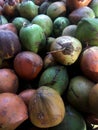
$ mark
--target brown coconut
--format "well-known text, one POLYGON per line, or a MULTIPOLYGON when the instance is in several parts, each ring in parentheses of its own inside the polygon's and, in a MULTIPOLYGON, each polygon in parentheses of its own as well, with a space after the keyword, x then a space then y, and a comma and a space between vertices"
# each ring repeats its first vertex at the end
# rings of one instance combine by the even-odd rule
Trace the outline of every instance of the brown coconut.
POLYGON ((13 69, 2 68, 1 70, 0 68, 0 93, 7 92, 16 93, 18 89, 19 85, 19 81, 18 77, 14 71, 13 69))
POLYGON ((84 50, 82 53, 80 60, 80 66, 82 71, 84 75, 90 79, 95 82, 98 82, 98 47, 97 46, 93 46, 91 47, 90 47, 84 50))
POLYGON ((0 95, 0 130, 14 130, 22 123, 26 120, 28 119, 28 113, 27 108, 24 102, 23 101, 18 95, 10 93, 3 93, 1 94, 0 95))

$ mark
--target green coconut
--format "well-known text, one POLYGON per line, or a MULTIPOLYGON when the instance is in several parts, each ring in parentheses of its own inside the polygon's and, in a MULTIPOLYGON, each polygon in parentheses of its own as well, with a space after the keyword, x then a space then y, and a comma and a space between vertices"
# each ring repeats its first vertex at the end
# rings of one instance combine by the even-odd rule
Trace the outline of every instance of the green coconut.
POLYGON ((76 31, 76 38, 80 40, 84 46, 88 46, 86 45, 93 46, 98 46, 98 19, 96 18, 84 18, 78 23, 76 31))
POLYGON ((34 18, 37 14, 38 16, 38 7, 34 2, 30 1, 26 1, 22 2, 18 4, 17 5, 17 9, 21 17, 27 18, 28 20, 32 20, 32 18, 34 18))
POLYGON ((70 23, 70 22, 67 17, 58 17, 54 20, 53 24, 53 28, 54 36, 56 37, 61 36, 63 29, 69 25, 70 23))
POLYGON ((76 31, 77 25, 72 24, 67 26, 63 29, 62 34, 62 36, 66 36, 67 35, 75 37, 75 33, 76 31))
POLYGON ((89 5, 90 8, 94 11, 95 15, 95 17, 98 17, 98 0, 92 0, 90 4, 89 5))
POLYGON ((53 30, 53 24, 52 19, 48 16, 44 14, 40 14, 38 15, 32 19, 31 23, 33 24, 37 24, 42 27, 44 32, 47 37, 50 36, 53 30))
POLYGON ((94 82, 91 81, 86 78, 87 77, 81 76, 76 76, 72 78, 71 78, 68 89, 67 94, 67 98, 68 102, 78 110, 84 112, 89 112, 90 110, 88 103, 88 101, 89 93, 91 89, 94 85, 94 82))
POLYGON ((8 23, 8 21, 6 17, 2 15, 0 15, 0 25, 8 23))
POLYGON ((19 35, 22 45, 22 47, 26 50, 31 51, 37 53, 43 50, 46 44, 46 37, 43 30, 39 25, 35 24, 30 24, 28 25, 24 25, 20 30, 19 35))
POLYGON ((82 115, 71 106, 69 105, 67 105, 66 108, 66 114, 62 122, 58 125, 54 127, 49 128, 49 130, 87 130, 86 123, 82 115))
POLYGON ((15 17, 12 21, 13 25, 14 24, 18 31, 19 32, 21 28, 24 24, 29 24, 31 22, 27 19, 22 17, 15 17))
POLYGON ((48 6, 46 14, 49 16, 51 16, 49 17, 53 20, 59 16, 65 16, 66 12, 66 7, 64 2, 60 1, 57 1, 52 3, 48 6))
POLYGON ((57 66, 53 66, 49 67, 43 71, 42 75, 40 77, 39 82, 39 86, 46 86, 50 87, 54 89, 60 94, 62 95, 63 93, 66 89, 68 85, 69 79, 66 67, 61 65, 62 66, 58 65, 55 65, 57 66))
POLYGON ((55 38, 50 36, 51 37, 47 37, 47 41, 46 48, 49 53, 51 45, 54 41, 55 39, 55 38))

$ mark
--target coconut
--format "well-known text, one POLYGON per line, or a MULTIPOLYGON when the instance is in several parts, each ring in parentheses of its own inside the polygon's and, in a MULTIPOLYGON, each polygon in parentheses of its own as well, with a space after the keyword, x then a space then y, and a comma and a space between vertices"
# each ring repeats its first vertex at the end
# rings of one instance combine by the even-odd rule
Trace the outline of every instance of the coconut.
POLYGON ((75 63, 75 62, 78 58, 82 50, 82 46, 80 41, 77 39, 71 36, 59 36, 61 37, 57 37, 51 45, 50 52, 56 60, 57 61, 62 64, 65 65, 70 65, 74 63, 75 63))
POLYGON ((81 41, 84 46, 88 46, 86 45, 93 46, 98 46, 98 34, 97 36, 98 32, 98 19, 96 18, 83 18, 83 20, 82 18, 78 24, 76 31, 76 36, 75 37, 81 41))
POLYGON ((32 96, 29 103, 29 113, 30 121, 36 126, 40 128, 47 128, 58 125, 59 124, 63 121, 65 113, 65 108, 64 103, 61 97, 56 90, 52 89, 52 88, 45 86, 41 86, 41 87, 36 90, 36 91, 32 96))
POLYGON ((82 53, 80 59, 80 67, 84 75, 91 80, 95 82, 98 82, 98 47, 96 46, 92 46, 94 47, 86 48, 82 53))
POLYGON ((94 85, 94 82, 93 82, 89 80, 85 77, 81 76, 76 76, 72 78, 71 78, 68 89, 67 94, 67 98, 68 102, 78 110, 82 112, 84 112, 88 113, 90 111, 89 107, 88 102, 89 93, 91 89, 94 85))
POLYGON ((98 102, 97 104, 98 100, 98 83, 96 83, 92 88, 89 93, 89 105, 92 113, 97 116, 98 119, 98 102))

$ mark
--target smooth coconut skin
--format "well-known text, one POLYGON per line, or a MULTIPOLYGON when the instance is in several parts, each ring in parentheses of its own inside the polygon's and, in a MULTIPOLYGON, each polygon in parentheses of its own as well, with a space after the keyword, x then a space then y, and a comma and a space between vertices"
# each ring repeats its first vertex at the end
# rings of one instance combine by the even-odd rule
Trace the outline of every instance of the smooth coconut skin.
POLYGON ((41 26, 40 26, 36 24, 27 24, 23 26, 20 30, 19 35, 21 42, 23 48, 25 48, 25 50, 31 51, 35 53, 41 52, 44 48, 46 45, 46 37, 44 32, 41 26))
POLYGON ((96 0, 92 0, 89 5, 90 9, 91 7, 95 14, 95 17, 98 17, 98 1, 96 0))
POLYGON ((4 60, 5 59, 9 59, 13 57, 18 53, 21 51, 21 46, 18 35, 13 32, 9 30, 0 30, 0 59, 4 60))
POLYGON ((20 30, 24 23, 29 24, 31 22, 29 20, 23 17, 19 16, 17 17, 15 17, 12 21, 13 25, 16 27, 18 34, 20 30))
POLYGON ((80 62, 80 66, 83 73, 86 77, 95 82, 98 82, 98 47, 96 46, 92 46, 94 47, 90 47, 84 50, 81 55, 80 62))
POLYGON ((30 121, 36 126, 40 128, 47 128, 55 126, 62 122, 63 119, 65 114, 65 108, 64 103, 61 97, 58 92, 51 88, 46 86, 41 86, 41 87, 36 90, 36 91, 32 96, 29 103, 29 113, 30 121))
POLYGON ((18 95, 10 93, 3 93, 1 94, 0 95, 0 130, 14 130, 22 123, 26 120, 28 119, 28 113, 27 108, 24 102, 23 101, 18 95))
POLYGON ((87 130, 86 125, 86 123, 82 115, 75 109, 71 106, 70 105, 66 105, 66 113, 62 122, 58 125, 54 127, 49 128, 49 130, 87 130))
POLYGON ((82 42, 82 44, 84 47, 89 46, 98 46, 98 35, 97 37, 98 31, 98 19, 96 18, 92 18, 88 17, 90 18, 82 18, 78 24, 77 26, 76 33, 75 37, 80 41, 82 42))
POLYGON ((0 68, 0 93, 7 92, 16 93, 18 90, 19 85, 19 81, 18 77, 13 69, 6 68, 2 68, 1 70, 0 68))
POLYGON ((65 66, 57 65, 53 66, 52 66, 45 69, 41 75, 39 81, 39 86, 45 86, 45 85, 50 87, 54 89, 61 95, 64 93, 67 88, 69 82, 69 78, 68 74, 67 69, 65 66))
POLYGON ((95 85, 94 82, 91 81, 87 78, 83 76, 76 76, 70 79, 70 81, 69 86, 67 92, 67 98, 68 102, 78 110, 82 112, 86 112, 86 113, 90 112, 91 108, 90 110, 88 103, 89 105, 88 101, 89 93, 92 87, 95 85))
POLYGON ((98 116, 98 83, 96 83, 90 91, 89 96, 89 105, 92 113, 96 115, 97 118, 98 116))
POLYGON ((77 25, 78 25, 78 22, 82 20, 80 19, 87 18, 95 18, 95 14, 93 10, 88 6, 85 6, 74 10, 70 13, 68 17, 71 23, 77 25))
POLYGON ((28 19, 28 20, 32 20, 37 14, 38 16, 38 6, 32 1, 24 1, 26 2, 21 2, 21 3, 17 5, 17 9, 19 12, 20 16, 28 19), (25 13, 24 14, 24 12, 25 12, 25 13))
POLYGON ((5 24, 9 23, 8 22, 7 18, 5 16, 1 15, 0 18, 1 18, 0 23, 0 25, 5 24))
POLYGON ((78 25, 68 25, 68 26, 64 28, 62 32, 62 36, 66 36, 67 35, 75 37, 75 33, 77 26, 78 25))
POLYGON ((53 30, 53 22, 51 18, 47 15, 43 14, 40 14, 36 16, 32 19, 31 23, 33 24, 37 24, 42 27, 43 30, 46 36, 47 37, 51 35, 53 30))
POLYGON ((20 97, 21 97, 23 101, 24 101, 28 108, 28 106, 29 102, 32 96, 35 92, 37 90, 33 89, 27 89, 25 90, 24 90, 18 94, 19 96, 20 97))
POLYGON ((90 0, 66 0, 66 4, 67 6, 70 10, 71 11, 81 7, 86 6, 92 1, 90 0))
POLYGON ((41 57, 37 54, 30 51, 25 51, 18 53, 15 58, 14 61, 14 68, 19 77, 21 77, 23 79, 28 80, 32 80, 37 77, 37 76, 42 69, 43 67, 43 61, 41 57))
POLYGON ((16 26, 12 23, 8 23, 0 25, 0 30, 3 30, 1 29, 5 30, 9 30, 15 33, 16 34, 17 34, 17 30, 16 26))
POLYGON ((48 6, 46 14, 53 20, 59 16, 65 16, 66 12, 66 6, 64 2, 60 1, 55 1, 57 2, 54 2, 48 6))

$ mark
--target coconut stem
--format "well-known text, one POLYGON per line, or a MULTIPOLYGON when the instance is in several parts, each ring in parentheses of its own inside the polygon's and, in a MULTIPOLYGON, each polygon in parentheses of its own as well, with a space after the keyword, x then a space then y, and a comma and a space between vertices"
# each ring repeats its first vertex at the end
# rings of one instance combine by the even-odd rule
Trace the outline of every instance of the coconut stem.
POLYGON ((61 49, 49 52, 46 53, 48 54, 52 54, 57 52, 61 52, 65 50, 65 48, 63 48, 61 49))

